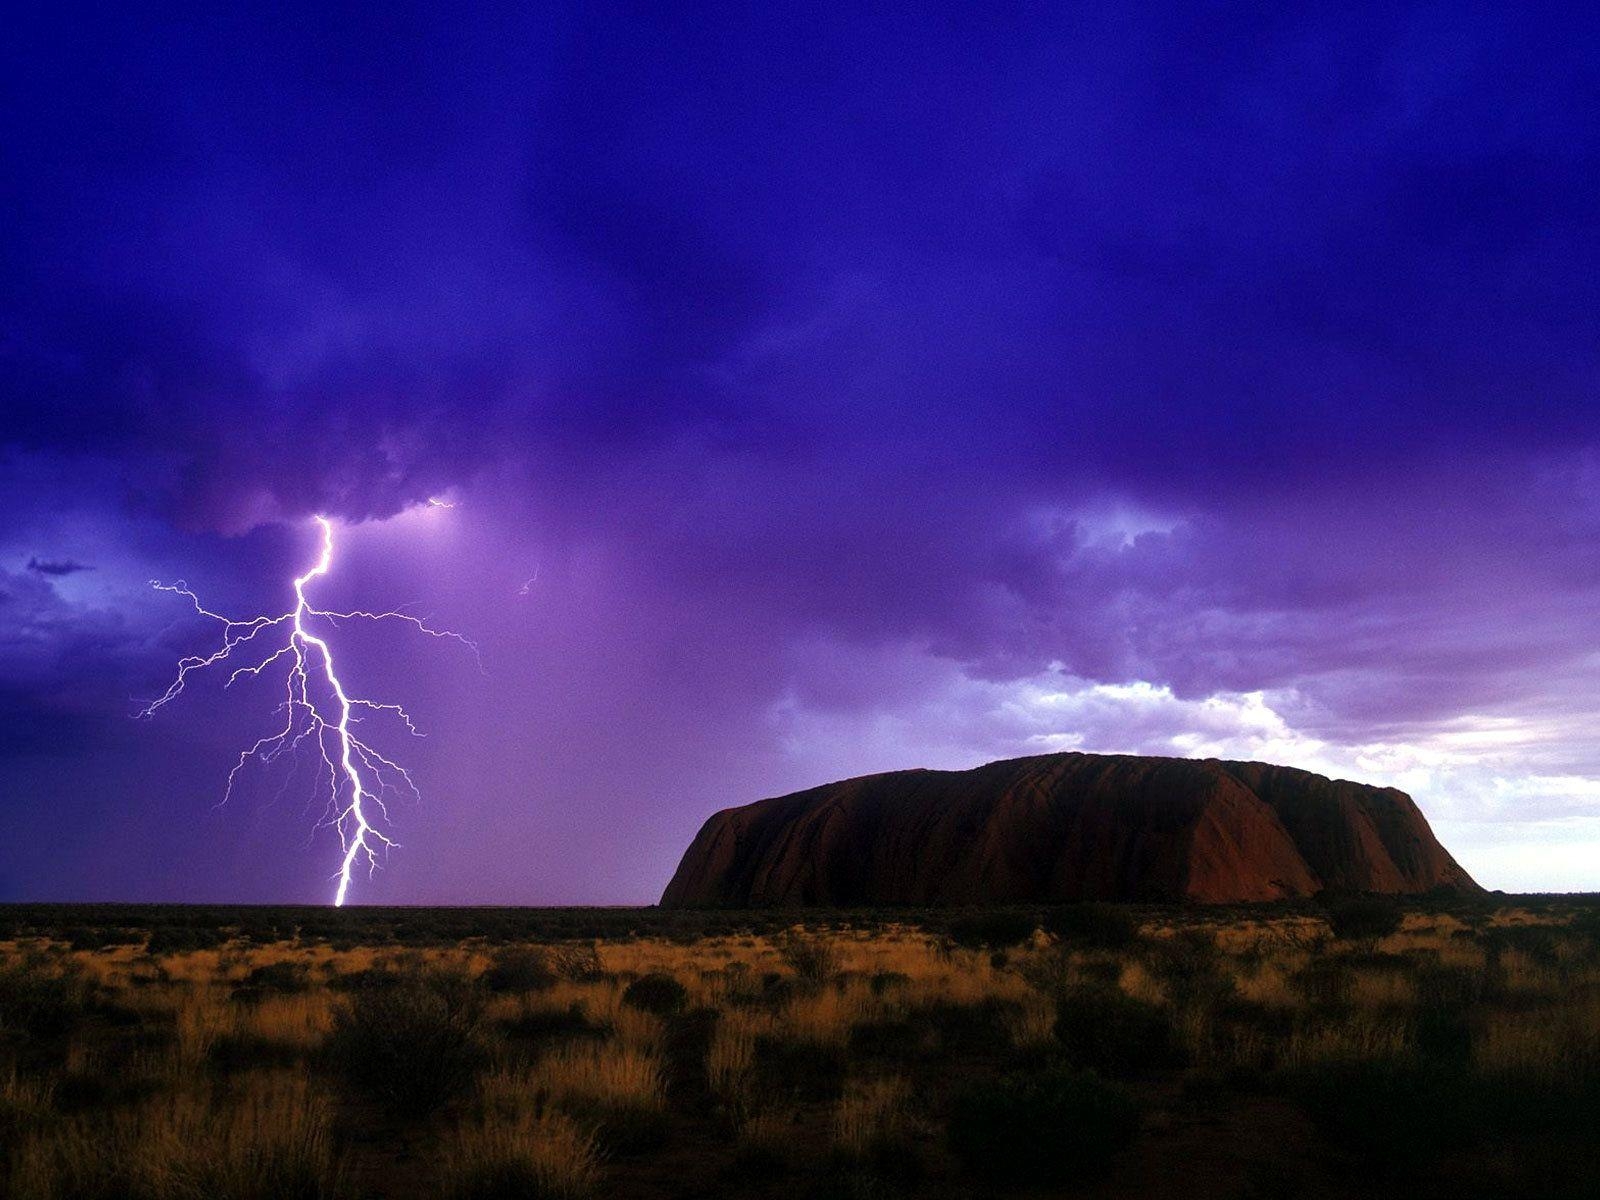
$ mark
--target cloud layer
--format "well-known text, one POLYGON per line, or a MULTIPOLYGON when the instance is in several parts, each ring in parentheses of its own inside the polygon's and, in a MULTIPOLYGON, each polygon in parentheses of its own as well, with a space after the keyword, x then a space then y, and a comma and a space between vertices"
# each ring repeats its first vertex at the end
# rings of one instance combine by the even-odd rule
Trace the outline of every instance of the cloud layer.
MULTIPOLYGON (((350 558, 327 586, 361 600, 419 601, 491 652, 488 682, 416 647, 353 647, 373 682, 416 694, 433 733, 414 753, 430 799, 373 899, 649 900, 710 808, 857 770, 972 760, 1054 746, 1267 757, 1407 786, 1464 841, 1485 847, 1486 882, 1536 886, 1537 845, 1591 841, 1600 604, 1600 432, 1593 377, 1600 318, 1592 17, 1444 6, 1269 17, 1238 7, 1139 16, 1011 9, 925 17, 732 9, 667 15, 550 8, 469 20, 403 5, 368 14, 201 15, 167 26, 123 12, 81 28, 42 10, 20 17, 0 77, 12 127, 0 150, 16 217, 0 230, 0 756, 0 876, 16 894, 317 898, 322 885, 295 805, 212 814, 218 768, 263 714, 246 694, 152 729, 127 715, 202 634, 145 585, 182 576, 237 612, 276 606, 304 558, 312 512, 344 522, 350 558)), ((1574 853, 1551 886, 1599 885, 1574 853)))

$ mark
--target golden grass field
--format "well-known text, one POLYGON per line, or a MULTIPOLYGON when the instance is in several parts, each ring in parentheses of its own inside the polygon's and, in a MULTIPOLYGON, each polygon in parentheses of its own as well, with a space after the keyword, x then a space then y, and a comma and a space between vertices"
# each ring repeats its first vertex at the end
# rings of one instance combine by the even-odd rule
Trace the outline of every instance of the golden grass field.
POLYGON ((1052 933, 1017 915, 961 917, 952 927, 877 919, 856 927, 662 937, 649 934, 540 943, 476 939, 425 947, 230 940, 211 948, 155 954, 136 943, 81 950, 49 935, 0 941, 0 1194, 11 1200, 226 1200, 249 1197, 1130 1196, 1600 1196, 1600 952, 1590 910, 1538 905, 1407 914, 1395 932, 1336 938, 1318 913, 1142 912, 1136 920, 1090 908, 1052 933))

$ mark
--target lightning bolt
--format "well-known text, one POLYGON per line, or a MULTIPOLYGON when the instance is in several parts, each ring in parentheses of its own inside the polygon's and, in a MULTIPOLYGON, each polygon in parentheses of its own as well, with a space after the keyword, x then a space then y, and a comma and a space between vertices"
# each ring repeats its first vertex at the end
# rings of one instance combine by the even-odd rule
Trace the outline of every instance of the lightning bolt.
POLYGON ((285 666, 284 726, 242 751, 228 776, 222 804, 230 800, 237 777, 251 762, 269 764, 286 754, 295 760, 306 747, 314 748, 317 762, 313 798, 326 792, 328 799, 321 825, 336 829, 342 849, 333 904, 344 905, 355 869, 364 862, 370 874, 378 868, 379 855, 399 845, 373 823, 387 820, 386 796, 419 794, 409 772, 357 736, 351 726, 360 722, 358 711, 391 716, 412 736, 423 736, 404 707, 350 696, 337 673, 327 634, 314 632, 309 622, 401 622, 430 637, 457 641, 477 654, 477 645, 453 631, 432 628, 425 620, 400 611, 333 611, 316 608, 307 597, 306 586, 332 570, 335 526, 324 516, 313 517, 321 532, 320 555, 309 570, 293 579, 295 606, 289 612, 235 620, 208 609, 183 580, 170 585, 152 579, 151 587, 187 598, 197 614, 221 624, 222 645, 209 654, 184 656, 168 689, 137 714, 146 719, 182 694, 190 676, 215 666, 256 657, 232 668, 224 687, 244 677, 257 677, 277 663, 285 666))

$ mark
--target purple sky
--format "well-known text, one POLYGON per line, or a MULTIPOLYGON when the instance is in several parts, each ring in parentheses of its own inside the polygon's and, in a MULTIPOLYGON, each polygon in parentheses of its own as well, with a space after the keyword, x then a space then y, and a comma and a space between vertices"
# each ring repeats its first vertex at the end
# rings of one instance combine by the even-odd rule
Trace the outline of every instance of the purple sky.
POLYGON ((283 611, 316 550, 315 512, 339 520, 339 559, 315 599, 363 608, 405 603, 478 641, 485 661, 402 631, 341 631, 341 663, 363 695, 407 703, 427 738, 372 736, 413 769, 424 798, 392 809, 396 854, 351 896, 366 902, 633 903, 653 901, 700 822, 714 809, 868 770, 956 765, 1057 748, 1262 758, 1407 788, 1479 881, 1508 889, 1600 889, 1600 407, 1596 395, 1600 318, 1600 19, 1558 6, 1505 10, 1452 3, 1295 17, 1215 5, 1161 12, 1005 4, 828 16, 814 6, 528 7, 519 15, 470 19, 436 5, 66 15, 55 5, 17 12, 0 53, 0 898, 322 901, 339 849, 299 782, 262 769, 216 808, 237 751, 273 728, 276 683, 202 681, 146 722, 132 716, 213 633, 149 579, 183 579, 228 613, 283 611))

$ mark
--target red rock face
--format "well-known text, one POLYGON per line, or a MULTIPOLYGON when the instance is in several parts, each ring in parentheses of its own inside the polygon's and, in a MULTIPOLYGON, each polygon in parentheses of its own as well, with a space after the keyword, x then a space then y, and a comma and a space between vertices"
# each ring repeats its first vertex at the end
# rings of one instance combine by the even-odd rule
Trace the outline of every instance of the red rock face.
POLYGON ((1269 764, 1069 753, 1002 761, 964 772, 909 770, 849 780, 716 813, 701 828, 662 897, 662 904, 719 906, 1014 903, 1089 900, 1240 902, 1311 896, 1324 889, 1417 894, 1438 887, 1474 890, 1478 887, 1437 841, 1420 811, 1407 794, 1269 764))

